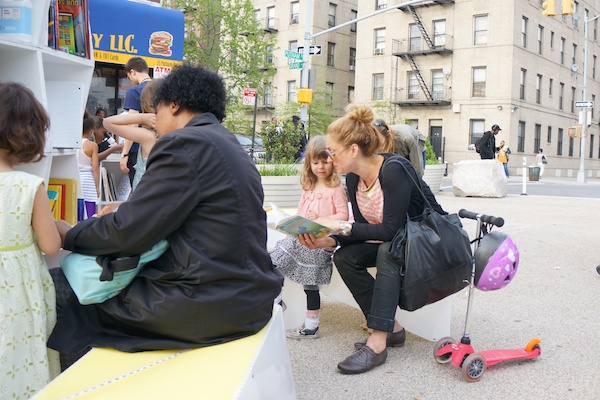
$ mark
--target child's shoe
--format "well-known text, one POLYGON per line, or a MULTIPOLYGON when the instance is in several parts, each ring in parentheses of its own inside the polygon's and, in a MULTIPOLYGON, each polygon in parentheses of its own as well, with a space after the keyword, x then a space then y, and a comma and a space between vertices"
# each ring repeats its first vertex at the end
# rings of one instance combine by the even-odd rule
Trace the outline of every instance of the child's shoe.
POLYGON ((318 326, 314 329, 306 329, 303 324, 301 327, 290 329, 286 331, 286 337, 294 339, 312 339, 319 338, 320 334, 318 326))

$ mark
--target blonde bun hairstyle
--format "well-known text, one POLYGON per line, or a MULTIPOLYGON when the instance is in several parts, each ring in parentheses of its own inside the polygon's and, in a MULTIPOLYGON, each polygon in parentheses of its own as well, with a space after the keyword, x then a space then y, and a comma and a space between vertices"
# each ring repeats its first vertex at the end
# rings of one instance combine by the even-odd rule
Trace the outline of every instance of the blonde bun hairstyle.
POLYGON ((346 115, 333 122, 327 129, 327 133, 341 143, 346 147, 350 147, 352 144, 356 144, 361 150, 364 156, 368 157, 379 152, 379 139, 377 130, 373 124, 374 118, 374 113, 371 107, 364 105, 349 104, 346 109, 346 115))

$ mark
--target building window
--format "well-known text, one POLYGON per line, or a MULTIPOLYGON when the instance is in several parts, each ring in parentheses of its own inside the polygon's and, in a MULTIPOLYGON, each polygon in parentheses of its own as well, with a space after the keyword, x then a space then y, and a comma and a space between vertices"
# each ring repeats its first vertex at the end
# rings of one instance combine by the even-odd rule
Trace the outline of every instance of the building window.
POLYGON ((592 78, 594 79, 596 78, 596 74, 597 56, 595 55, 593 55, 592 66, 592 78))
POLYGON ((408 72, 408 94, 407 92, 408 99, 419 99, 420 97, 420 89, 418 80, 416 72, 408 72))
POLYGON ((354 48, 350 48, 349 51, 349 70, 354 71, 356 66, 356 49, 354 48))
POLYGON ((574 103, 575 103, 576 88, 574 87, 572 87, 571 90, 571 113, 574 113, 575 111, 574 103))
POLYGON ((553 50, 554 50, 554 40, 555 34, 552 30, 551 32, 550 37, 550 49, 553 50))
POLYGON ((550 126, 548 126, 547 135, 547 143, 551 144, 550 143, 552 142, 552 127, 550 126))
POLYGON ((375 4, 375 8, 378 9, 382 9, 387 8, 387 0, 376 0, 375 4))
POLYGON ((486 67, 474 67, 472 70, 472 97, 485 97, 486 85, 486 67))
POLYGON ((348 103, 353 103, 354 101, 354 93, 355 89, 354 86, 348 86, 347 99, 348 103))
POLYGON ((434 38, 433 42, 435 47, 443 47, 445 46, 446 36, 446 20, 439 20, 433 22, 434 30, 434 38))
POLYGON ((549 80, 549 96, 552 97, 553 93, 553 80, 551 77, 549 80))
POLYGON ((411 24, 409 27, 409 51, 417 51, 421 50, 421 39, 422 39, 420 30, 417 24, 411 24))
POLYGON ((594 140, 594 135, 592 134, 590 134, 590 138, 589 147, 590 145, 589 152, 589 158, 593 158, 593 154, 594 140))
POLYGON ((559 110, 563 110, 563 106, 564 90, 564 83, 561 82, 559 85, 559 110))
POLYGON ((574 138, 570 137, 569 138, 569 146, 568 155, 569 157, 573 157, 574 151, 574 138))
POLYGON ((573 44, 572 49, 572 64, 576 64, 576 55, 577 45, 575 44, 573 44))
POLYGON ((598 19, 596 19, 595 21, 594 19, 593 34, 593 39, 596 40, 598 39, 598 19))
POLYGON ((474 17, 474 45, 480 45, 487 44, 488 22, 488 15, 480 15, 474 17))
MULTIPOLYGON (((591 109, 591 117, 592 119, 595 118, 594 115, 595 114, 594 111, 595 107, 594 107, 592 108, 591 109)), ((595 102, 596 98, 596 95, 593 94, 592 97, 592 103, 596 104, 595 102)))
POLYGON ((560 50, 560 61, 561 65, 564 65, 564 60, 565 42, 565 38, 561 37, 560 50))
POLYGON ((382 29, 375 29, 374 34, 375 45, 374 47, 375 49, 374 54, 376 55, 380 55, 384 54, 385 50, 385 33, 386 33, 384 28, 380 28, 382 29))
POLYGON ((485 120, 474 119, 470 121, 470 144, 474 144, 476 141, 482 137, 485 129, 485 120))
POLYGON ((297 98, 296 81, 294 80, 290 81, 287 81, 287 102, 297 102, 297 98))
POLYGON ((525 69, 521 69, 520 78, 520 97, 518 97, 522 100, 525 100, 525 89, 526 75, 526 71, 525 69))
POLYGON ((442 99, 444 96, 444 75, 442 70, 432 70, 432 95, 434 99, 442 99))
POLYGON ((267 46, 266 48, 265 63, 267 64, 271 64, 274 62, 273 51, 273 47, 271 46, 267 46))
POLYGON ((524 152, 525 146, 525 133, 526 125, 525 121, 519 121, 518 128, 518 147, 517 151, 520 152, 524 152))
POLYGON ((333 103, 333 97, 334 87, 334 83, 330 82, 326 82, 325 99, 325 100, 328 105, 332 105, 333 103))
POLYGON ((267 10, 267 15, 268 21, 267 28, 270 29, 276 29, 276 28, 275 7, 268 7, 267 10))
POLYGON ((539 124, 535 124, 534 139, 534 152, 537 153, 538 153, 541 146, 541 125, 539 124))
MULTIPOLYGON (((296 41, 291 41, 290 40, 288 50, 296 52, 298 49, 298 42, 296 41)), ((298 61, 290 58, 287 58, 287 63, 290 64, 293 62, 294 62, 298 61)))
POLYGON ((328 20, 328 26, 331 27, 335 26, 336 24, 336 13, 337 5, 332 3, 329 3, 328 20))
POLYGON ((291 3, 291 7, 290 24, 298 24, 299 22, 299 1, 295 1, 291 3))
POLYGON ((541 104, 541 93, 542 87, 541 89, 542 83, 542 75, 538 74, 536 78, 536 102, 537 104, 541 104))
POLYGON ((330 66, 334 66, 335 45, 335 43, 328 42, 327 51, 327 65, 330 66))
POLYGON ((272 89, 271 85, 267 83, 267 84, 264 85, 264 95, 263 102, 265 106, 272 106, 273 102, 272 101, 272 89))
POLYGON ((537 41, 538 49, 537 47, 538 54, 542 55, 543 45, 543 35, 544 27, 540 25, 538 27, 538 36, 537 41))
POLYGON ((558 128, 557 141, 557 155, 562 155, 563 139, 563 128, 558 128))
POLYGON ((384 74, 373 74, 373 81, 372 100, 383 100, 383 90, 384 74))
MULTIPOLYGON (((350 15, 350 19, 353 20, 357 19, 357 11, 355 10, 351 10, 350 15)), ((350 25, 350 31, 355 33, 357 30, 357 23, 355 22, 350 25)))
POLYGON ((260 23, 261 19, 260 9, 256 9, 255 12, 255 20, 260 23))
POLYGON ((527 46, 527 32, 528 18, 524 17, 522 17, 521 36, 521 44, 523 48, 526 48, 527 46))

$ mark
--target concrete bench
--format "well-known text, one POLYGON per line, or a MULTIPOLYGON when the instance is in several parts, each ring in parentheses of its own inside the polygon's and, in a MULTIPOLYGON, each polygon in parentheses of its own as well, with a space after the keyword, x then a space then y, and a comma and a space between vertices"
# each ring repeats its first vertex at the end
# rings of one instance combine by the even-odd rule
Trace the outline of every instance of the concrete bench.
POLYGON ((269 323, 255 335, 219 345, 189 350, 167 350, 126 353, 111 349, 94 348, 34 396, 35 400, 72 398, 89 400, 96 399, 180 399, 192 398, 215 399, 295 399, 296 397, 288 350, 283 328, 283 318, 281 308, 275 305, 273 315, 269 323))
MULTIPOLYGON (((397 309, 396 317, 406 330, 427 340, 436 341, 451 334, 451 297, 442 300, 412 312, 397 309)), ((304 321, 306 310, 306 296, 302 286, 286 278, 284 283, 283 298, 287 308, 284 314, 284 325, 286 329, 295 328, 304 321)), ((357 308, 359 307, 334 265, 331 283, 320 287, 321 293, 333 299, 357 308)), ((268 233, 268 245, 269 251, 273 250, 276 242, 286 236, 284 234, 269 228, 268 233)), ((374 275, 376 271, 375 267, 368 270, 374 275)))

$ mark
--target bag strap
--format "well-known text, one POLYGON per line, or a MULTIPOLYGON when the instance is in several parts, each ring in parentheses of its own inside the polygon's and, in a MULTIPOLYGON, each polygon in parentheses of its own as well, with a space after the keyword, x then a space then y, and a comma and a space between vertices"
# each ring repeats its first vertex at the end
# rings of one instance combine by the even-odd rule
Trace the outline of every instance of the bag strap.
POLYGON ((410 178, 421 194, 425 202, 425 204, 428 208, 433 209, 432 205, 431 205, 426 196, 422 188, 421 181, 417 182, 405 165, 400 161, 398 159, 391 157, 393 158, 388 158, 385 163, 386 165, 391 162, 392 162, 400 164, 410 178))
POLYGON ((101 281, 113 281, 114 273, 126 271, 134 269, 137 267, 140 260, 140 255, 135 255, 137 256, 118 258, 117 259, 107 256, 96 256, 96 262, 102 267, 102 272, 99 279, 101 281))

